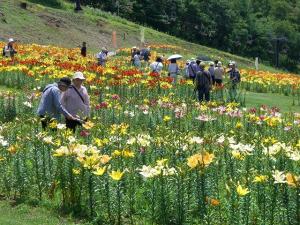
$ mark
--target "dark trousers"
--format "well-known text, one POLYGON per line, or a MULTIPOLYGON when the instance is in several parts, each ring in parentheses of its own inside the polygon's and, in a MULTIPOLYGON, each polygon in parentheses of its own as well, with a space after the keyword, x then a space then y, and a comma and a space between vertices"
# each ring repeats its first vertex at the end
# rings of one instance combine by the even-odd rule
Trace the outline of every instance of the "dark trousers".
POLYGON ((215 83, 218 85, 222 84, 222 79, 215 79, 215 83))
POLYGON ((46 129, 50 120, 48 120, 50 119, 45 117, 45 116, 40 116, 41 120, 42 128, 43 130, 47 130, 46 129))
POLYGON ((71 120, 67 119, 64 121, 66 122, 66 126, 67 128, 73 130, 71 131, 75 132, 77 126, 81 126, 82 125, 79 121, 75 120, 71 120))
POLYGON ((195 77, 189 77, 187 78, 193 81, 194 84, 195 80, 195 77))
MULTIPOLYGON (((45 131, 47 128, 49 124, 49 122, 50 124, 53 120, 46 116, 42 116, 41 114, 40 118, 41 118, 42 129, 45 131)), ((54 128, 49 129, 52 131, 58 131, 56 130, 58 129, 54 128)))
POLYGON ((210 93, 208 88, 199 88, 198 91, 198 96, 199 102, 202 102, 205 97, 205 101, 208 101, 206 102, 210 101, 210 93))
POLYGON ((210 77, 212 78, 212 84, 215 85, 216 81, 215 82, 215 77, 214 76, 210 77))

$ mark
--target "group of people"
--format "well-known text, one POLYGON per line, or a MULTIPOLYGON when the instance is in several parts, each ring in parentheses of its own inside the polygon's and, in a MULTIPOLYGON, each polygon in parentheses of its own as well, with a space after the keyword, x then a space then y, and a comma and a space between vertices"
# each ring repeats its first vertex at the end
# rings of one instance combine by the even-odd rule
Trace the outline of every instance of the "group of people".
POLYGON ((131 52, 131 61, 132 65, 139 69, 140 69, 142 65, 142 61, 144 61, 146 66, 148 66, 151 55, 151 53, 150 46, 148 46, 144 45, 144 49, 143 47, 140 51, 136 46, 132 47, 131 52))
MULTIPOLYGON (((191 59, 187 61, 185 68, 185 74, 187 78, 192 79, 195 84, 195 89, 198 93, 198 98, 200 102, 204 101, 210 101, 210 91, 214 85, 217 87, 222 87, 226 71, 221 62, 217 60, 209 63, 209 69, 205 70, 206 63, 200 60, 191 59)), ((237 67, 236 62, 232 61, 228 64, 229 69, 227 72, 229 75, 229 95, 230 101, 237 101, 237 86, 239 82, 240 84, 241 78, 240 73, 237 67)))
POLYGON ((65 77, 61 78, 57 83, 50 84, 45 87, 43 91, 39 106, 37 112, 38 115, 41 119, 43 129, 46 129, 53 119, 60 120, 60 114, 64 114, 66 125, 66 127, 72 130, 75 132, 77 126, 81 125, 82 123, 86 121, 90 114, 90 101, 89 96, 87 90, 83 85, 85 78, 82 72, 75 72, 72 79, 65 77))
MULTIPOLYGON (((200 102, 204 101, 210 101, 210 92, 214 84, 217 87, 222 87, 226 71, 221 62, 217 60, 209 63, 209 67, 206 71, 206 62, 193 58, 187 61, 184 70, 184 78, 192 80, 195 85, 195 90, 198 95, 198 99, 200 102)), ((241 79, 240 73, 237 67, 236 62, 232 61, 228 64, 229 69, 227 72, 229 75, 229 95, 230 101, 237 101, 237 86, 241 79)), ((170 61, 167 65, 168 76, 172 79, 172 83, 176 85, 177 78, 181 71, 177 63, 177 59, 170 59, 170 61)), ((156 73, 160 75, 164 67, 163 61, 163 57, 157 57, 155 61, 150 64, 150 71, 156 73)))
MULTIPOLYGON (((76 127, 84 123, 90 115, 90 100, 87 90, 83 85, 85 78, 82 72, 75 72, 71 81, 68 77, 61 78, 57 83, 49 84, 43 89, 41 98, 37 113, 41 119, 43 129, 46 129, 53 118, 58 120, 61 114, 65 116, 66 127, 74 131, 75 133, 76 127)), ((192 80, 195 85, 195 89, 199 101, 210 101, 210 92, 213 86, 222 87, 226 71, 221 62, 217 60, 209 63, 209 67, 206 71, 206 62, 197 59, 193 58, 187 61, 185 67, 182 71, 185 78, 192 80)), ((131 64, 140 70, 143 60, 152 73, 160 74, 164 68, 164 58, 159 56, 156 60, 149 65, 151 55, 151 51, 149 46, 144 45, 144 48, 140 50, 136 47, 133 47, 130 54, 131 58, 131 64)), ((231 61, 228 66, 229 82, 229 93, 230 101, 237 101, 237 86, 241 79, 239 71, 235 62, 231 61)), ((176 59, 170 59, 166 69, 170 78, 172 78, 172 83, 176 85, 177 77, 181 72, 176 59)), ((10 38, 7 44, 3 49, 3 56, 13 58, 17 52, 14 47, 15 40, 10 38)), ((96 56, 98 65, 104 68, 108 59, 108 50, 104 46, 101 51, 96 56)), ((86 44, 84 41, 81 50, 81 55, 86 58, 87 54, 86 44)))

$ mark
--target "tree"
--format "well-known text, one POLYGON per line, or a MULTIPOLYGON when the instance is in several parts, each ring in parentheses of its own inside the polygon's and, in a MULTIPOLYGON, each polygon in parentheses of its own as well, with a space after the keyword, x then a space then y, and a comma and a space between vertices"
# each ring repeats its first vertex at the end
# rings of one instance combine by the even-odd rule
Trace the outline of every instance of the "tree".
MULTIPOLYGON (((76 2, 76 8, 81 9, 80 4, 95 7, 118 15, 143 25, 150 26, 154 28, 193 42, 200 43, 212 47, 249 57, 254 57, 258 56, 263 60, 272 63, 275 51, 273 37, 282 36, 287 37, 288 41, 281 46, 280 57, 280 65, 297 73, 300 56, 300 0, 289 0, 285 1, 275 0, 170 0, 71 0, 76 2)), ((44 2, 55 2, 59 0, 48 0, 44 2)))

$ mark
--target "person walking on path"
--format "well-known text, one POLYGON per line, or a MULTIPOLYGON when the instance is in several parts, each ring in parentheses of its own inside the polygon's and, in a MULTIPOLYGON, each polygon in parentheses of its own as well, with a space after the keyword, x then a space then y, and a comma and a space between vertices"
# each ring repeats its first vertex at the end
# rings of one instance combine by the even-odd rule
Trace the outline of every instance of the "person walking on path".
POLYGON ((104 66, 106 66, 107 58, 108 50, 104 47, 103 47, 101 52, 97 54, 98 66, 106 67, 104 66))
POLYGON ((70 79, 66 77, 62 78, 56 83, 51 84, 47 85, 43 91, 39 106, 37 112, 38 115, 41 119, 42 124, 42 128, 45 130, 49 123, 52 119, 60 120, 60 114, 63 114, 67 119, 72 120, 76 120, 75 116, 74 118, 62 105, 61 102, 61 93, 67 91, 71 83, 70 79))
POLYGON ((205 70, 205 64, 206 63, 202 62, 200 64, 200 70, 197 74, 195 79, 196 85, 196 89, 198 92, 198 98, 199 102, 202 102, 205 97, 205 101, 210 101, 210 92, 212 84, 212 80, 211 76, 209 72, 205 70))
MULTIPOLYGON (((87 91, 85 87, 82 85, 85 79, 85 78, 82 72, 76 72, 73 76, 72 83, 68 89, 67 91, 62 94, 61 102, 64 108, 74 117, 81 118, 81 120, 85 120, 89 117, 90 113, 90 99, 87 91)), ((67 118, 66 119, 66 127, 74 131, 75 133, 76 126, 81 125, 81 123, 77 120, 71 120, 67 118)))
POLYGON ((237 100, 237 85, 240 83, 241 79, 240 73, 238 69, 235 67, 237 67, 235 62, 232 62, 231 65, 231 69, 229 74, 230 78, 230 82, 229 93, 230 101, 232 102, 236 102, 237 100))
POLYGON ((169 65, 168 66, 168 73, 169 75, 172 79, 172 84, 176 84, 177 80, 177 76, 179 72, 179 68, 177 64, 176 59, 172 59, 169 65))

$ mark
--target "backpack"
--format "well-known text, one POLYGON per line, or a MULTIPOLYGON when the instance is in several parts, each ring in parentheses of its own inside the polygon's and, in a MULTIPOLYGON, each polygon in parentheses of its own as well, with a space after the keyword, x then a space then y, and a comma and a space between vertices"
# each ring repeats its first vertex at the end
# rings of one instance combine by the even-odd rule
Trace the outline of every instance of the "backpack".
POLYGON ((196 70, 195 72, 193 65, 195 64, 191 63, 190 63, 188 67, 188 70, 190 66, 191 69, 193 74, 189 74, 190 79, 191 78, 195 78, 197 75, 196 70))
POLYGON ((235 71, 230 73, 233 73, 232 76, 233 74, 235 79, 231 81, 235 84, 240 83, 241 79, 241 77, 239 71, 235 71))
POLYGON ((146 50, 143 52, 143 57, 145 58, 149 58, 150 54, 150 51, 146 50))
POLYGON ((196 75, 196 79, 195 77, 196 83, 196 88, 199 89, 200 87, 204 87, 207 85, 200 83, 203 81, 202 76, 205 76, 209 83, 208 84, 209 89, 211 85, 211 78, 208 72, 206 71, 199 71, 196 75))

